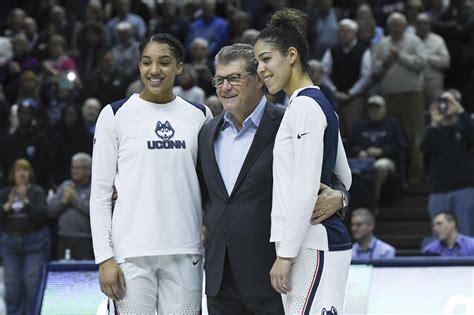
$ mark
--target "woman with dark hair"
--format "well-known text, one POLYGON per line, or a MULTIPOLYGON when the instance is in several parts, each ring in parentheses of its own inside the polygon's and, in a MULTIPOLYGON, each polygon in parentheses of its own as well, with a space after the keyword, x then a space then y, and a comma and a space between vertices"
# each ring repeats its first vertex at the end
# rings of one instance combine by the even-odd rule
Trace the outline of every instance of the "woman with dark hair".
POLYGON ((74 105, 68 105, 62 109, 61 119, 55 136, 53 145, 54 151, 52 160, 53 164, 51 168, 54 174, 54 183, 59 184, 65 180, 70 178, 70 162, 73 155, 79 152, 92 153, 92 139, 88 132, 81 112, 78 106, 74 105))
POLYGON ((11 168, 9 176, 10 186, 0 192, 0 203, 2 207, 0 214, 0 223, 2 230, 2 248, 5 282, 7 314, 32 314, 36 313, 35 307, 41 278, 43 265, 47 263, 50 249, 50 234, 46 225, 48 220, 46 197, 44 190, 39 186, 33 183, 34 175, 31 164, 25 159, 17 159, 11 168))
POLYGON ((321 182, 330 186, 331 175, 335 173, 348 190, 351 184, 351 174, 340 136, 337 116, 332 106, 318 87, 313 84, 308 73, 308 43, 306 39, 306 15, 299 10, 291 9, 284 9, 275 13, 266 27, 259 36, 255 46, 255 55, 259 63, 258 72, 271 95, 283 90, 289 98, 289 104, 277 133, 274 147, 272 216, 271 241, 276 243, 277 258, 270 272, 272 287, 281 293, 286 314, 321 314, 327 312, 343 312, 344 293, 351 257, 351 240, 344 223, 339 216, 334 215, 319 224, 310 225, 310 220, 321 182))
POLYGON ((113 305, 122 314, 182 314, 196 314, 200 312, 202 295, 202 247, 200 237, 202 213, 199 183, 196 172, 198 134, 201 127, 212 115, 209 109, 203 105, 186 101, 173 93, 174 79, 183 71, 184 49, 177 39, 167 34, 155 34, 140 45, 139 71, 145 87, 142 92, 105 106, 99 116, 95 131, 92 170, 90 213, 95 259, 100 266, 99 275, 101 290, 114 301, 113 305), (111 197, 115 185, 118 196, 112 213, 111 197))
POLYGON ((81 80, 86 85, 92 78, 98 65, 98 57, 101 52, 107 48, 107 34, 104 26, 98 22, 92 21, 87 21, 80 29, 77 33, 75 43, 75 51, 78 68, 78 74, 81 80))

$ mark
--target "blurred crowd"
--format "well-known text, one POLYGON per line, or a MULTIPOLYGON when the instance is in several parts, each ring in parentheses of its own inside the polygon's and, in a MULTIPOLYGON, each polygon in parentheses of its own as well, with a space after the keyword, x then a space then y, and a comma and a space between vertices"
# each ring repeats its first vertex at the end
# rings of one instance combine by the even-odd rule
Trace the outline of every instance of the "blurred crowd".
MULTIPOLYGON (((174 91, 183 98, 208 105, 216 116, 223 110, 211 84, 214 68, 214 54, 225 45, 237 42, 254 44, 259 33, 273 12, 287 6, 303 9, 308 15, 311 27, 308 31, 312 59, 309 63, 312 78, 335 107, 339 115, 342 134, 354 176, 352 191, 354 206, 365 206, 376 216, 382 199, 398 194, 410 184, 428 182, 431 192, 428 210, 433 221, 444 210, 458 217, 460 233, 474 236, 474 168, 473 164, 474 56, 474 0, 306 0, 227 1, 118 0, 18 0, 0 2, 0 187, 7 189, 1 202, 11 209, 17 200, 29 199, 24 188, 18 189, 17 169, 29 170, 45 200, 44 212, 56 225, 53 258, 63 258, 65 249, 78 246, 72 257, 92 258, 88 248, 91 234, 87 230, 90 156, 96 119, 101 109, 111 102, 141 91, 142 86, 138 73, 138 45, 147 35, 159 32, 171 33, 183 43, 187 52, 184 71, 178 78, 174 91), (86 173, 81 180, 74 179, 82 169, 86 173), (80 243, 74 238, 87 239, 87 243, 80 243)), ((10 232, 24 235, 38 230, 46 222, 27 216, 31 222, 14 226, 10 232)), ((285 106, 288 100, 281 94, 268 96, 275 103, 285 106)), ((9 231, 8 222, 3 215, 2 231, 9 231)))

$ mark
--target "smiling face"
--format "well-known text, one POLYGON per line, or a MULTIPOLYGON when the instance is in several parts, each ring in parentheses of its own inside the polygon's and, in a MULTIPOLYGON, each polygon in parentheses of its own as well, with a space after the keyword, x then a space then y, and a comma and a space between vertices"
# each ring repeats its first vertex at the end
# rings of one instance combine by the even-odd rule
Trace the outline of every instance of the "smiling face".
POLYGON ((258 74, 266 86, 270 94, 275 94, 288 86, 291 76, 292 69, 290 59, 286 56, 285 56, 273 45, 260 39, 256 43, 254 51, 258 64, 258 68, 257 70, 258 74))
POLYGON ((142 98, 148 101, 159 103, 166 103, 172 101, 174 97, 172 90, 175 77, 181 73, 183 69, 183 65, 182 62, 178 62, 166 43, 149 42, 145 47, 142 54, 139 65, 140 74, 142 81, 144 84, 144 90, 141 94, 142 98))
MULTIPOLYGON (((263 84, 256 74, 243 74, 239 83, 230 84, 227 79, 226 79, 222 85, 216 88, 216 92, 221 103, 226 111, 231 113, 236 118, 244 120, 253 110, 258 104, 263 94, 262 88, 263 84)), ((233 74, 240 74, 246 72, 246 61, 243 59, 238 59, 225 64, 218 63, 216 66, 215 77, 226 77, 233 74)))

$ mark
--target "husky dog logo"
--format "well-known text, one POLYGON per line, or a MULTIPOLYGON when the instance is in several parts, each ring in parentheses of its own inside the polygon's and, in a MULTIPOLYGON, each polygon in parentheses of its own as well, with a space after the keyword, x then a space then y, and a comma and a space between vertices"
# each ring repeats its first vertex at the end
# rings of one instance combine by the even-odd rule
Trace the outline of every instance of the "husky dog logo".
POLYGON ((166 141, 169 141, 174 135, 175 131, 171 125, 169 121, 167 121, 164 123, 163 123, 160 121, 158 121, 155 129, 155 133, 156 133, 158 137, 166 141))
POLYGON ((333 305, 330 310, 326 310, 326 308, 323 308, 321 314, 322 315, 336 315, 338 314, 336 309, 333 305))

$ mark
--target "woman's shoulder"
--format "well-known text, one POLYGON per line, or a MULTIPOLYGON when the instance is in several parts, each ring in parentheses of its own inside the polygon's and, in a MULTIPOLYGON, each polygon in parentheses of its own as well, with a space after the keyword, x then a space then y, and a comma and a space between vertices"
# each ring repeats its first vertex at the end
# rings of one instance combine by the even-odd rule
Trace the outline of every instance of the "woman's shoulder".
POLYGON ((45 194, 45 191, 43 187, 37 184, 33 183, 30 186, 29 190, 33 193, 38 194, 45 194))

